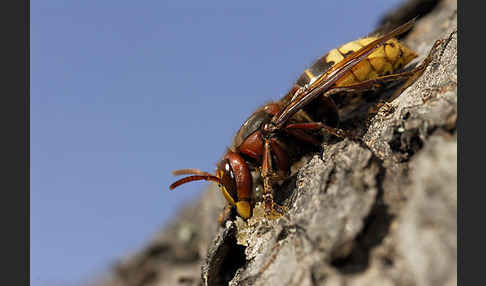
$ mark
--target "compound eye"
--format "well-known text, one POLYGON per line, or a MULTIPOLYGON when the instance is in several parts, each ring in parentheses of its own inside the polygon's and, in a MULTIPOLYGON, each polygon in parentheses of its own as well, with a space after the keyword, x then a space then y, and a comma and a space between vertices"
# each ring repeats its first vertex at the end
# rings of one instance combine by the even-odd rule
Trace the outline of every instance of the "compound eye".
POLYGON ((234 173, 230 163, 228 159, 224 159, 226 160, 223 160, 221 165, 218 171, 222 186, 226 192, 230 195, 234 202, 238 201, 237 190, 236 182, 234 173))

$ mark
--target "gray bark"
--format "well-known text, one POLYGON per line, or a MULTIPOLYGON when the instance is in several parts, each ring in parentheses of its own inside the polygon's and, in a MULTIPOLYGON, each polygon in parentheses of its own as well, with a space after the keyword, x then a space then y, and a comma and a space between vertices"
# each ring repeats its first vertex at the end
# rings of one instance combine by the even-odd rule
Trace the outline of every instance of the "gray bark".
POLYGON ((144 248, 135 254, 119 261, 108 278, 96 285, 120 285, 131 286, 154 285, 410 285, 457 285, 457 141, 456 134, 457 98, 457 32, 457 3, 453 0, 443 0, 429 13, 420 19, 404 40, 406 44, 419 53, 421 61, 437 39, 447 39, 424 74, 398 98, 383 108, 363 126, 359 126, 363 135, 361 140, 328 140, 322 144, 322 153, 312 155, 303 161, 303 165, 283 187, 289 195, 284 201, 288 207, 287 215, 277 220, 268 221, 261 216, 261 208, 256 208, 254 217, 246 222, 240 219, 227 222, 224 228, 217 225, 217 218, 225 203, 216 186, 211 186, 198 203, 181 211, 179 216, 144 248))

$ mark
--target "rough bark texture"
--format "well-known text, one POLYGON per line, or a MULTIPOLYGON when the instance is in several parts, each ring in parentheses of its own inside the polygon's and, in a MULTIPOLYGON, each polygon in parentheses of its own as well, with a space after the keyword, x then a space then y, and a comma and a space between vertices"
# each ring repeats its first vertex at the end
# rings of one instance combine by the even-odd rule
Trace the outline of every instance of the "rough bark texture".
MULTIPOLYGON (((283 187, 291 195, 284 200, 289 210, 283 218, 271 221, 262 218, 260 208, 255 208, 255 217, 245 222, 240 219, 227 222, 225 229, 217 225, 216 220, 225 202, 215 186, 211 186, 196 205, 181 211, 180 216, 146 247, 134 255, 119 262, 106 280, 96 284, 101 286, 185 285, 457 285, 457 144, 456 133, 457 101, 457 32, 457 4, 455 0, 443 0, 419 20, 404 41, 421 55, 420 62, 437 39, 447 39, 422 77, 389 105, 385 106, 362 127, 362 140, 335 140, 322 143, 322 154, 314 154, 283 187)), ((400 9, 383 18, 388 20, 399 18, 400 9)))

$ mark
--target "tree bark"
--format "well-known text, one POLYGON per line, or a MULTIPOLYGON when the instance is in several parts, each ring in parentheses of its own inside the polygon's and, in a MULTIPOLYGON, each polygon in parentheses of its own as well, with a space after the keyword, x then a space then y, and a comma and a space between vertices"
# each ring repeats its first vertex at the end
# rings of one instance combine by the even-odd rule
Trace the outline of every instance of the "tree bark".
MULTIPOLYGON (((457 146, 456 129, 457 105, 457 1, 443 0, 417 21, 413 30, 403 39, 406 44, 419 53, 421 62, 437 39, 446 39, 423 75, 398 98, 382 108, 362 126, 358 126, 362 135, 360 140, 325 140, 320 154, 312 154, 282 188, 287 196, 281 200, 288 206, 287 214, 281 219, 269 221, 261 217, 261 209, 256 208, 254 217, 246 222, 239 218, 227 222, 224 228, 217 225, 217 218, 225 203, 216 186, 211 186, 198 203, 181 211, 180 215, 141 251, 119 262, 108 278, 98 284, 131 286, 156 285, 457 285, 457 146)), ((404 21, 409 10, 400 17, 399 9, 385 16, 383 21, 404 21)), ((410 3, 402 9, 411 9, 410 3)))

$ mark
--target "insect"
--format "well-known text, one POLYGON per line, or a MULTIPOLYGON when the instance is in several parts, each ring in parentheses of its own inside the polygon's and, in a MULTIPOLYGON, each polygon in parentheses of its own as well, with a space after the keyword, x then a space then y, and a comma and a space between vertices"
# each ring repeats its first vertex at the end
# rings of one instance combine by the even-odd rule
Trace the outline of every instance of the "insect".
POLYGON ((189 175, 169 185, 171 190, 185 183, 200 180, 216 182, 228 203, 226 213, 234 207, 238 215, 245 219, 252 215, 252 209, 256 201, 263 201, 267 218, 276 218, 285 213, 285 208, 275 203, 273 197, 273 189, 275 184, 282 181, 289 175, 290 167, 302 154, 305 145, 320 146, 319 133, 320 129, 339 137, 354 137, 348 131, 338 128, 340 120, 337 106, 332 97, 337 95, 344 97, 374 90, 387 83, 407 80, 389 100, 393 100, 422 74, 432 58, 432 52, 439 43, 438 40, 422 64, 408 71, 400 70, 418 55, 395 38, 408 30, 414 25, 414 19, 380 37, 366 37, 343 45, 337 49, 332 50, 320 58, 304 71, 287 94, 280 101, 267 103, 255 111, 242 125, 234 138, 232 145, 226 152, 217 166, 215 174, 193 169, 174 170, 173 175, 189 175))

